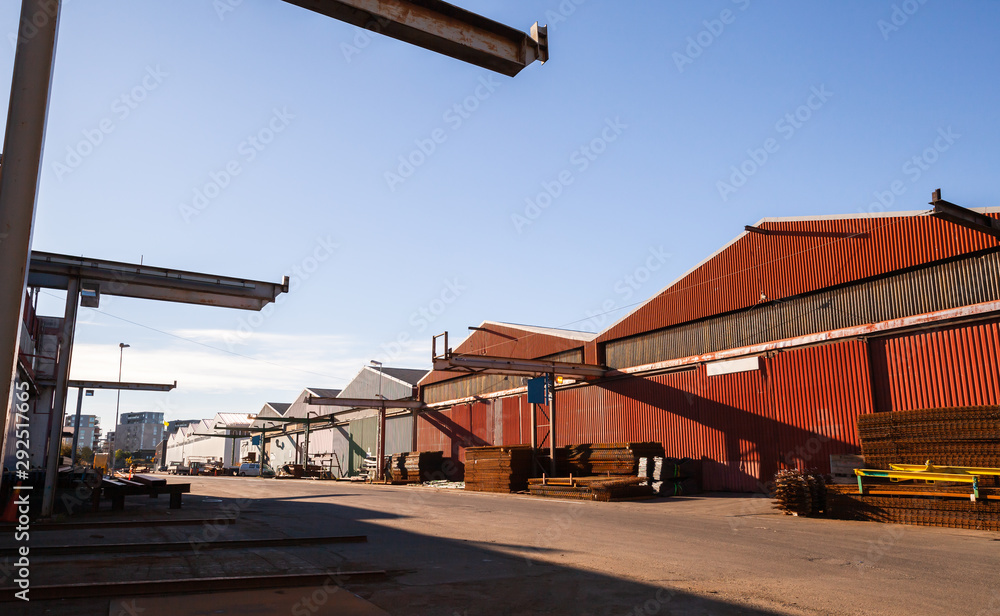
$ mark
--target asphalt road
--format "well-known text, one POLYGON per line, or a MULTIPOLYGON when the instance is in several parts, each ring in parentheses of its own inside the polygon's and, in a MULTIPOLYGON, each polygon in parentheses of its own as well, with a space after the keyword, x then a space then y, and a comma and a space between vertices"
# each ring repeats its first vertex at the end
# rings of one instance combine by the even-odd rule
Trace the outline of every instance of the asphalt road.
MULTIPOLYGON (((579 502, 412 487, 392 487, 330 482, 218 477, 191 478, 192 490, 181 512, 168 512, 163 502, 154 510, 148 499, 130 499, 125 516, 168 515, 216 519, 216 525, 124 529, 82 539, 90 542, 185 541, 191 549, 156 556, 118 555, 110 568, 107 556, 39 559, 31 573, 35 584, 73 583, 86 579, 132 579, 384 569, 389 576, 368 582, 345 581, 344 586, 392 614, 442 615, 543 614, 615 615, 638 614, 801 614, 1000 615, 1000 536, 996 533, 790 517, 774 511, 768 499, 737 495, 715 495, 618 503, 579 502), (331 534, 366 534, 368 543, 233 550, 201 549, 214 541, 270 537, 304 537, 331 534)), ((60 531, 37 534, 36 545, 62 545, 81 532, 60 531)), ((54 605, 39 614, 75 613, 54 605)))

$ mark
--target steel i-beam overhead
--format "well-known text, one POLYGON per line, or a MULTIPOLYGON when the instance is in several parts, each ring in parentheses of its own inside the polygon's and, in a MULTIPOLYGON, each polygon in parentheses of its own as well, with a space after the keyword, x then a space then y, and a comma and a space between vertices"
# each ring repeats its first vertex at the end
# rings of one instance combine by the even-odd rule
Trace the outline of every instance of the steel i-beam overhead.
POLYGON ((70 280, 76 279, 98 299, 101 294, 108 295, 253 310, 259 310, 268 303, 275 301, 278 295, 288 291, 289 280, 286 276, 279 284, 136 264, 36 251, 32 251, 29 265, 28 286, 55 289, 67 289, 70 280))
POLYGON ((933 216, 942 220, 992 236, 1000 240, 1000 220, 941 199, 941 190, 937 189, 933 192, 930 204, 934 206, 933 216))
POLYGON ((317 397, 306 397, 306 402, 308 405, 329 406, 338 406, 355 408, 378 409, 382 408, 395 409, 421 409, 425 407, 425 403, 415 400, 390 400, 359 398, 317 397))
POLYGON ((284 0, 291 4, 475 65, 512 77, 535 60, 548 61, 547 27, 535 23, 529 34, 440 0, 284 0))

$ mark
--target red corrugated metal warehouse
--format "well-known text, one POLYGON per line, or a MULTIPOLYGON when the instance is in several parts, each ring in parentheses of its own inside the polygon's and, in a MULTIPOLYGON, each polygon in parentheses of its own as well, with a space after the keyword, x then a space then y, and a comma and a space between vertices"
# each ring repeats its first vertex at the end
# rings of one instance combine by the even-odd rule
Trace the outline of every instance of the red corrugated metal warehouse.
MULTIPOLYGON (((599 364, 610 369, 604 378, 557 387, 555 444, 662 441, 669 456, 702 459, 707 490, 760 491, 780 467, 829 469, 829 455, 860 452, 855 421, 860 414, 944 406, 1000 404, 1000 244, 994 237, 931 217, 924 212, 762 220, 598 336, 579 332, 485 322, 454 353, 599 364)), ((530 443, 530 420, 523 377, 433 371, 421 383, 421 396, 431 409, 419 416, 418 449, 441 450, 463 462, 465 446, 530 443)), ((548 408, 539 406, 538 446, 549 447, 548 408)), ((1000 207, 984 211, 1000 219, 1000 207)))

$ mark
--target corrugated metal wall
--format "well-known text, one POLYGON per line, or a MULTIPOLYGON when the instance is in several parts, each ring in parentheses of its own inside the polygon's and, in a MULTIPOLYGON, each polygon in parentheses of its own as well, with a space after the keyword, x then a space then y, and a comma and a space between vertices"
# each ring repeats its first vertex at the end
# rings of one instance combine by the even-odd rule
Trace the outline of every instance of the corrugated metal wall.
POLYGON ((361 471, 363 462, 369 451, 376 452, 376 442, 379 419, 375 416, 349 421, 350 451, 349 474, 354 475, 361 471))
POLYGON ((413 419, 412 415, 402 415, 404 416, 387 417, 386 424, 385 454, 388 455, 412 451, 412 444, 413 419))
POLYGON ((958 406, 1000 405, 1000 318, 980 323, 918 332, 886 339, 873 340, 871 352, 874 377, 878 385, 877 398, 879 412, 958 406))
MULTIPOLYGON (((760 491, 780 466, 828 468, 830 453, 857 453, 856 416, 871 411, 871 395, 865 342, 847 341, 839 343, 784 352, 760 361, 758 370, 709 377, 704 366, 679 372, 642 377, 631 377, 557 391, 557 447, 573 443, 654 441, 663 443, 669 456, 702 459, 706 490, 760 491)), ((464 461, 464 448, 471 445, 529 443, 529 407, 523 395, 421 415, 418 425, 419 450, 441 450, 464 461), (503 426, 503 435, 496 435, 497 414, 503 426)), ((548 407, 538 405, 539 445, 547 446, 548 407)))
POLYGON ((606 365, 615 368, 624 368, 822 332, 991 301, 1000 300, 1000 251, 954 261, 838 289, 834 289, 696 322, 605 343, 606 365))
POLYGON ((989 236, 926 216, 892 216, 793 221, 764 222, 760 227, 766 233, 746 233, 659 295, 601 334, 598 341, 607 341, 750 307, 759 303, 761 294, 771 301, 795 296, 973 252, 995 248, 995 241, 989 236))

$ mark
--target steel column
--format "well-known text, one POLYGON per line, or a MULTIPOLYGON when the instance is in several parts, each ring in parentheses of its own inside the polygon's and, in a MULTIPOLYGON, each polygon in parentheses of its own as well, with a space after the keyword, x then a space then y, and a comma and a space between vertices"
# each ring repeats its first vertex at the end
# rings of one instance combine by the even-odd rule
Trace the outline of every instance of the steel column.
POLYGON ((550 397, 549 420, 550 461, 550 470, 552 478, 557 476, 556 447, 556 403, 555 388, 556 380, 555 373, 550 374, 550 397))
POLYGON ((78 397, 76 409, 74 428, 74 433, 71 451, 71 459, 75 464, 79 440, 79 435, 82 405, 84 390, 83 388, 78 388, 78 397))
POLYGON ((62 328, 59 338, 59 348, 56 367, 56 383, 50 415, 51 420, 47 463, 43 495, 42 517, 50 517, 53 511, 55 487, 61 446, 61 436, 68 388, 68 384, 79 301, 79 280, 74 279, 69 282, 62 328))
POLYGON ((61 2, 57 0, 23 0, 18 26, 18 31, 0 177, 0 275, 0 456, 4 451, 7 417, 16 370, 19 338, 31 240, 53 67, 61 2))

